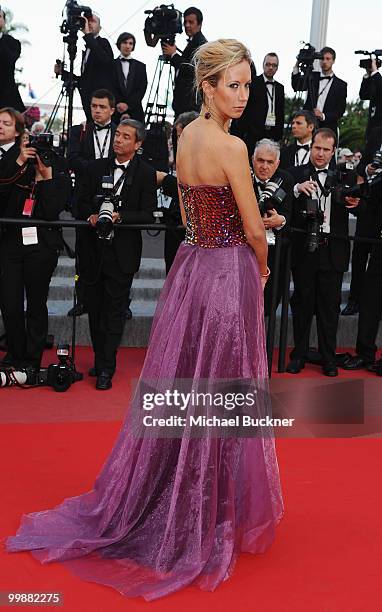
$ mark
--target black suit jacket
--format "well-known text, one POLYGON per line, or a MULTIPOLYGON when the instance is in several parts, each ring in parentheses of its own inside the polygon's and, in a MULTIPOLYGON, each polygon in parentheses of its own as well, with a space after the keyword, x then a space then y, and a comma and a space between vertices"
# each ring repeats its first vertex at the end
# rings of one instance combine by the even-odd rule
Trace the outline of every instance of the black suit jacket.
MULTIPOLYGON (((85 129, 82 124, 73 126, 70 131, 69 137, 67 158, 69 167, 72 170, 76 173, 76 178, 79 178, 83 174, 86 167, 93 161, 95 161, 96 157, 94 142, 94 123, 90 121, 86 123, 85 129)), ((116 128, 115 124, 111 123, 111 136, 109 143, 108 151, 105 151, 104 156, 112 159, 114 156, 112 145, 116 128)))
MULTIPOLYGON (((364 154, 357 167, 357 173, 366 180, 369 178, 366 174, 366 167, 371 163, 376 152, 379 151, 382 145, 382 126, 378 127, 375 127, 370 133, 366 146, 364 154)), ((372 217, 374 219, 373 224, 376 236, 380 235, 382 227, 382 208, 381 204, 382 196, 382 185, 379 185, 371 190, 370 196, 367 200, 366 204, 369 213, 372 217)))
POLYGON ((369 109, 368 134, 374 128, 382 125, 382 75, 378 72, 374 75, 367 78, 363 78, 360 89, 359 96, 361 100, 370 100, 369 109))
MULTIPOLYGON (((16 162, 20 152, 19 144, 15 144, 0 160, 0 215, 9 218, 23 217, 22 213, 25 201, 29 197, 31 185, 34 180, 35 174, 34 166, 27 164, 21 167, 16 162)), ((67 172, 57 167, 53 167, 53 179, 37 182, 34 194, 35 203, 32 218, 41 220, 50 221, 58 220, 60 212, 64 210, 69 197, 70 181, 67 172)), ((61 229, 53 227, 38 227, 37 231, 39 243, 43 243, 49 248, 56 250, 63 247, 61 229)), ((6 230, 7 235, 14 236, 16 240, 20 240, 20 227, 7 225, 6 230)), ((59 165, 63 167, 65 163, 59 165)))
POLYGON ((199 47, 207 41, 202 32, 198 32, 187 45, 182 54, 183 55, 175 54, 171 59, 171 64, 175 69, 175 74, 173 98, 173 107, 175 114, 175 118, 184 112, 199 109, 199 105, 196 100, 196 94, 194 88, 194 76, 195 72, 192 64, 192 59, 195 52, 199 47))
POLYGON ((21 46, 20 42, 8 34, 3 33, 2 37, 0 39, 0 108, 7 106, 12 107, 21 112, 25 112, 25 107, 23 103, 17 86, 15 82, 15 64, 21 53, 21 46))
MULTIPOLYGON (((280 164, 281 168, 286 169, 290 168, 295 166, 296 155, 298 148, 296 141, 295 140, 292 144, 282 147, 280 155, 280 164)), ((310 160, 309 159, 309 152, 307 152, 306 161, 310 160)))
MULTIPOLYGON (((286 220, 286 224, 282 231, 284 232, 288 230, 289 225, 292 212, 293 194, 293 188, 295 183, 293 178, 290 173, 281 169, 279 167, 270 179, 271 181, 280 177, 283 181, 281 187, 286 193, 286 197, 282 203, 275 206, 277 213, 284 216, 286 220)), ((254 189, 257 199, 259 199, 260 194, 258 188, 256 177, 254 175, 253 183, 254 189)), ((282 230, 274 230, 274 234, 275 233, 282 230)))
MULTIPOLYGON (((103 88, 111 90, 112 86, 112 65, 114 57, 110 44, 108 40, 99 36, 95 37, 91 34, 86 34, 84 38, 86 45, 90 50, 83 72, 80 77, 75 77, 78 83, 78 87, 85 113, 88 119, 91 120, 90 107, 91 97, 93 92, 98 89, 103 88)), ((63 70, 63 79, 67 80, 69 72, 63 70)), ((86 53, 86 49, 82 56, 82 61, 86 53)))
MULTIPOLYGON (((339 202, 336 198, 335 192, 332 192, 331 197, 330 230, 331 233, 343 236, 348 236, 349 232, 348 223, 349 215, 349 211, 343 203, 339 202)), ((341 240, 330 237, 329 243, 330 262, 334 270, 338 272, 345 272, 348 268, 350 257, 350 242, 346 240, 341 240)), ((308 252, 306 246, 306 242, 307 234, 294 232, 292 235, 292 266, 296 266, 306 258, 308 252)), ((291 222, 291 226, 296 228, 307 229, 307 223, 300 212, 306 208, 306 196, 302 193, 298 198, 294 198, 291 222)), ((290 168, 289 171, 293 178, 295 184, 304 182, 309 179, 314 169, 310 162, 301 166, 290 168)), ((357 217, 362 212, 362 207, 360 204, 359 207, 350 210, 357 217)), ((309 253, 310 257, 315 256, 318 263, 318 250, 314 253, 309 253)))
POLYGON ((252 80, 248 102, 246 107, 240 119, 232 121, 231 133, 237 135, 245 141, 250 155, 252 155, 256 142, 264 138, 269 138, 276 141, 282 139, 284 124, 284 113, 285 99, 284 88, 281 83, 274 81, 274 104, 276 119, 276 126, 269 128, 264 127, 268 110, 268 102, 267 87, 268 87, 271 95, 271 87, 266 86, 263 73, 257 77, 252 74, 252 80))
MULTIPOLYGON (((127 104, 128 108, 127 112, 131 118, 143 122, 144 120, 144 113, 142 105, 142 100, 146 92, 147 86, 147 80, 146 65, 138 60, 130 59, 129 68, 129 72, 126 85, 121 61, 118 58, 113 61, 112 84, 112 91, 115 97, 117 103, 123 102, 127 104)), ((116 111, 116 121, 122 115, 116 111)))
MULTIPOLYGON (((157 205, 156 173, 154 169, 141 159, 139 155, 135 155, 129 165, 129 169, 121 192, 122 206, 119 210, 122 218, 122 223, 151 223, 153 219, 152 213, 157 205)), ((78 202, 78 219, 87 220, 91 214, 99 213, 99 204, 94 199, 97 194, 101 193, 102 177, 113 173, 113 160, 100 159, 89 164, 85 170, 80 187, 78 202)), ((142 239, 140 230, 134 230, 116 229, 111 247, 107 244, 105 248, 113 248, 121 269, 124 273, 134 273, 139 269, 142 250, 142 239)), ((97 268, 96 263, 102 251, 102 241, 97 237, 95 228, 84 229, 84 235, 81 243, 79 256, 80 271, 88 280, 95 276, 97 268)))
MULTIPOLYGON (((341 79, 334 75, 323 109, 326 120, 322 121, 317 118, 320 128, 327 127, 331 129, 336 133, 338 124, 346 109, 347 89, 347 83, 341 79)), ((313 85, 314 101, 309 91, 303 108, 307 110, 313 110, 317 105, 320 77, 320 72, 315 71, 312 73, 313 79, 313 85)), ((292 75, 292 88, 296 91, 300 91, 301 79, 301 74, 292 75)))

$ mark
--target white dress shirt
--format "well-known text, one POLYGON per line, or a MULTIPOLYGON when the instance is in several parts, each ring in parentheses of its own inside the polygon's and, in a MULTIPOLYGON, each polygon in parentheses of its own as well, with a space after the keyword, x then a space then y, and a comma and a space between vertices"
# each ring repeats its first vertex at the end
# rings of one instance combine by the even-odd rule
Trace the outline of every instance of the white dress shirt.
POLYGON ((311 145, 312 141, 311 140, 303 144, 296 141, 297 150, 295 156, 295 166, 299 166, 308 163, 310 154, 311 145), (308 151, 302 147, 305 146, 309 146, 309 151, 308 151))
POLYGON ((130 60, 131 59, 130 56, 126 57, 121 54, 118 59, 119 59, 122 67, 122 72, 123 70, 125 84, 126 84, 129 73, 130 63, 129 61, 120 61, 126 59, 130 60))
POLYGON ((11 148, 14 146, 15 142, 13 140, 13 142, 5 144, 0 144, 0 160, 4 154, 11 148))
MULTIPOLYGON (((116 184, 123 173, 123 171, 121 168, 117 168, 115 169, 114 170, 114 185, 116 184)), ((126 168, 127 168, 130 162, 130 160, 129 160, 125 162, 119 162, 116 158, 115 163, 126 168)), ((124 181, 122 181, 116 193, 116 195, 120 195, 121 191, 123 187, 124 181)))
MULTIPOLYGON (((320 77, 324 77, 331 76, 330 80, 326 79, 319 81, 318 97, 317 102, 317 109, 322 112, 329 92, 332 85, 334 74, 332 71, 331 74, 327 75, 321 73, 320 77)), ((324 118, 325 120, 325 115, 324 118)))
POLYGON ((271 79, 267 77, 263 74, 266 90, 266 94, 268 106, 266 119, 265 122, 265 126, 274 127, 276 123, 275 108, 275 82, 273 78, 271 79), (267 83, 271 83, 273 85, 267 85, 267 83))
MULTIPOLYGON (((324 219, 323 223, 322 228, 323 233, 330 233, 330 225, 331 203, 331 192, 328 196, 323 195, 319 187, 317 192, 317 196, 320 202, 320 207, 324 214, 324 219)), ((321 170, 316 168, 318 178, 323 187, 325 185, 327 178, 327 174, 321 170)), ((329 168, 329 164, 323 169, 327 170, 329 168)))
POLYGON ((108 157, 110 144, 111 134, 111 121, 103 127, 106 129, 98 130, 94 130, 93 137, 95 155, 95 159, 98 159, 108 157))

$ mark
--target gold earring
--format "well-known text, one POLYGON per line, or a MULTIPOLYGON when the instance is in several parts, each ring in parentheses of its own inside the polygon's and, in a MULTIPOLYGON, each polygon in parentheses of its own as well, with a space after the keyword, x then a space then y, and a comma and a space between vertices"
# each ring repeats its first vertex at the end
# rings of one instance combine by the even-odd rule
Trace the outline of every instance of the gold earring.
POLYGON ((207 110, 204 115, 205 119, 207 120, 211 118, 211 100, 213 99, 209 99, 208 101, 207 110))

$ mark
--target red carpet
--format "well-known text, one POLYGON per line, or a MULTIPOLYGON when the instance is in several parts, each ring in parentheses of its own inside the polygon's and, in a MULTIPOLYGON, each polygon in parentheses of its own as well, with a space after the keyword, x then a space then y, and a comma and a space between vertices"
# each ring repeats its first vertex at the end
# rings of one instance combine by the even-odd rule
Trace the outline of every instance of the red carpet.
MULTIPOLYGON (((28 553, 6 554, 2 550, 0 560, 0 591, 11 590, 34 592, 63 592, 65 611, 141 610, 148 607, 156 611, 171 612, 213 609, 217 612, 240 611, 342 612, 380 609, 382 597, 381 570, 382 552, 381 503, 382 442, 379 438, 301 439, 277 440, 278 452, 286 510, 273 547, 262 556, 242 555, 231 578, 212 593, 204 593, 193 587, 149 604, 140 599, 128 600, 109 588, 80 581, 58 564, 42 566, 28 553)), ((1 538, 16 531, 21 513, 39 510, 58 504, 64 497, 76 495, 92 487, 96 475, 111 447, 119 428, 119 420, 127 405, 127 379, 138 375, 144 354, 142 349, 121 350, 120 371, 110 392, 104 393, 92 391, 93 380, 88 378, 63 395, 48 389, 0 389, 2 431, 0 452, 2 504, 1 538)), ((86 348, 78 352, 78 365, 85 371, 91 364, 91 354, 86 348)))

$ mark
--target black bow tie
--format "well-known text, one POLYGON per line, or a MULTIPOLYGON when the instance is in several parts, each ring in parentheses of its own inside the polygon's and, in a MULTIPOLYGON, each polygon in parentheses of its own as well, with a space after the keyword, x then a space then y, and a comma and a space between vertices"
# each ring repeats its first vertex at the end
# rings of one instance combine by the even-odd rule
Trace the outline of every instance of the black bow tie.
POLYGON ((332 78, 332 76, 320 76, 320 81, 325 80, 331 80, 332 78))
POLYGON ((257 181, 257 184, 258 188, 262 190, 262 191, 266 189, 267 185, 267 183, 265 182, 257 181))
POLYGON ((119 58, 121 62, 128 62, 132 61, 128 58, 120 57, 122 58, 119 58))
POLYGON ((127 167, 128 166, 121 165, 123 164, 118 164, 116 161, 113 165, 113 168, 114 170, 119 169, 123 171, 125 171, 127 167))
POLYGON ((318 174, 323 173, 327 174, 328 173, 328 169, 324 168, 326 169, 319 169, 315 168, 316 173, 318 174))
POLYGON ((94 124, 94 127, 96 131, 109 130, 111 127, 111 123, 110 123, 106 125, 102 125, 94 124))
POLYGON ((310 150, 310 146, 308 144, 304 145, 305 144, 300 145, 302 144, 297 144, 297 148, 300 150, 302 150, 302 149, 306 151, 309 151, 310 150))
POLYGON ((267 81, 269 80, 265 81, 266 86, 267 85, 271 85, 274 86, 274 81, 267 81))
POLYGON ((5 154, 5 150, 4 149, 0 147, 0 158, 5 154))

